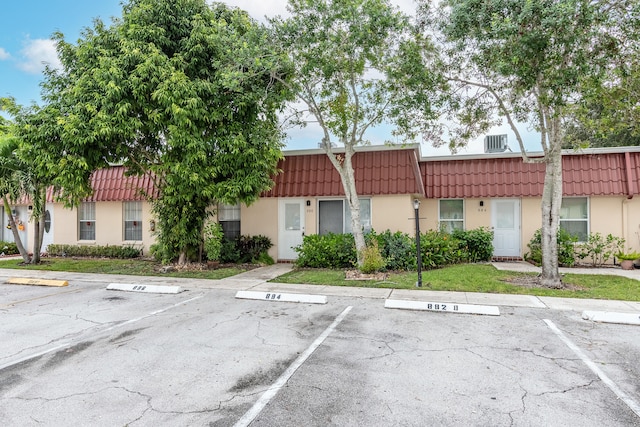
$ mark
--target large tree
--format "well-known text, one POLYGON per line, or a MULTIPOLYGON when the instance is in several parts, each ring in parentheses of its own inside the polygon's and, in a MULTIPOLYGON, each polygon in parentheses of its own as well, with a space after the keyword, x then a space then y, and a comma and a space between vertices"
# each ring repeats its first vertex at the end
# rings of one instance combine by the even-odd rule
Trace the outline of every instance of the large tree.
POLYGON ((395 125, 395 134, 409 142, 432 123, 435 117, 431 100, 432 90, 439 82, 427 64, 430 59, 431 44, 416 33, 408 18, 393 7, 388 0, 289 0, 288 9, 291 17, 271 19, 277 44, 287 53, 295 69, 292 82, 282 82, 296 95, 297 103, 292 105, 298 124, 303 125, 312 122, 320 127, 319 144, 339 174, 351 215, 352 229, 358 253, 358 262, 362 263, 361 254, 365 244, 360 216, 360 204, 357 192, 352 159, 357 146, 369 143, 367 133, 373 127, 382 123, 395 125))
POLYGON ((270 188, 281 154, 281 136, 277 115, 287 94, 282 83, 287 81, 286 61, 274 51, 266 30, 243 11, 217 3, 210 5, 204 0, 131 0, 124 4, 122 17, 113 21, 109 26, 98 20, 74 44, 67 42, 60 33, 56 37, 62 70, 50 72, 45 83, 46 100, 52 110, 56 110, 61 156, 49 160, 69 181, 84 182, 96 167, 106 166, 108 162, 123 162, 130 173, 148 173, 155 178, 159 196, 154 202, 154 210, 159 220, 158 242, 165 260, 187 261, 187 254, 201 244, 203 223, 210 207, 216 201, 230 203, 254 201, 261 192, 270 188))
POLYGON ((39 168, 39 153, 32 150, 32 146, 24 137, 25 123, 35 120, 39 110, 35 107, 27 109, 17 106, 12 98, 1 98, 0 103, 0 109, 8 112, 14 117, 15 123, 3 118, 0 122, 0 192, 2 201, 17 248, 25 263, 39 264, 44 234, 44 219, 46 203, 46 189, 52 183, 53 177, 48 169, 39 168), (29 221, 33 223, 33 255, 30 256, 18 232, 18 226, 11 212, 10 202, 16 202, 21 199, 28 199, 32 207, 29 221))
POLYGON ((600 84, 611 62, 611 53, 615 52, 618 40, 606 30, 612 17, 605 1, 579 0, 448 0, 443 2, 436 18, 437 28, 442 31, 447 54, 443 56, 453 86, 452 105, 460 121, 456 143, 462 143, 482 129, 497 115, 508 122, 517 139, 525 162, 543 162, 546 171, 541 205, 543 258, 541 281, 544 286, 562 287, 558 269, 557 238, 562 197, 562 155, 563 129, 561 123, 575 103, 581 100, 587 88, 600 84), (544 157, 532 158, 527 154, 522 137, 522 125, 538 130, 544 157))
POLYGON ((570 116, 566 122, 566 147, 574 146, 583 147, 636 146, 640 145, 640 51, 639 47, 640 27, 640 2, 632 0, 617 0, 603 3, 610 18, 606 30, 617 40, 611 51, 610 63, 607 68, 605 77, 594 82, 587 80, 581 101, 573 106, 570 116))

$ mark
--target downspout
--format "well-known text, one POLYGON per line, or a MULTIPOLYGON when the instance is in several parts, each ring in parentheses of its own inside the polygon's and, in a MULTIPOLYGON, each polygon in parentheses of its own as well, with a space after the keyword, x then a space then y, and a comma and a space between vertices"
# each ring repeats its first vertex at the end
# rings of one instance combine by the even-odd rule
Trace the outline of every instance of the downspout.
MULTIPOLYGON (((622 200, 622 234, 624 237, 626 242, 630 242, 629 227, 628 228, 629 220, 629 216, 628 212, 629 208, 629 201, 633 198, 634 194, 633 189, 633 181, 630 152, 626 151, 625 153, 625 172, 627 184, 627 198, 622 200)), ((615 264, 615 257, 614 262, 615 264)))
POLYGON ((626 151, 625 154, 625 170, 627 185, 627 199, 632 199, 634 195, 633 190, 633 180, 631 162, 630 152, 626 151))

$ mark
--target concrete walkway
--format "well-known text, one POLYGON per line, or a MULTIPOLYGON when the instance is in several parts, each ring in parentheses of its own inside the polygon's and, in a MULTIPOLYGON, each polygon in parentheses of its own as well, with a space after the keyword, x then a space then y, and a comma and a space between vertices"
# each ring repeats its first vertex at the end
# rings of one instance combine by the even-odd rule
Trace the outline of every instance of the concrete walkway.
MULTIPOLYGON (((464 292, 432 291, 421 289, 388 289, 297 284, 284 284, 270 281, 292 270, 292 264, 276 264, 271 266, 262 267, 220 280, 192 279, 150 276, 136 276, 78 273, 48 271, 0 269, 0 279, 12 277, 21 277, 75 281, 90 281, 114 283, 143 283, 149 285, 173 285, 188 289, 208 289, 247 290, 273 292, 303 293, 339 297, 352 297, 382 299, 395 299, 430 302, 440 302, 538 308, 579 311, 585 310, 630 313, 640 313, 640 302, 608 300, 543 297, 524 295, 499 294, 464 292)), ((608 274, 619 275, 637 280, 640 287, 640 270, 625 271, 618 268, 604 268, 600 269, 584 268, 562 268, 560 273, 585 274, 608 274)), ((523 272, 539 272, 540 269, 525 262, 505 263, 492 263, 499 270, 523 272)))

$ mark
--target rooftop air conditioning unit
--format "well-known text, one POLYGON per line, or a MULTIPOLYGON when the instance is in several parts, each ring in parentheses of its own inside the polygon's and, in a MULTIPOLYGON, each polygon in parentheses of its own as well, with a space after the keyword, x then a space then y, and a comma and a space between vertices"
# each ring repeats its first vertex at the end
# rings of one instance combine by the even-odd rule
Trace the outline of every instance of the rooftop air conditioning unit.
POLYGON ((507 138, 506 133, 501 135, 489 135, 485 136, 484 143, 484 149, 485 153, 495 153, 504 152, 508 149, 507 138))

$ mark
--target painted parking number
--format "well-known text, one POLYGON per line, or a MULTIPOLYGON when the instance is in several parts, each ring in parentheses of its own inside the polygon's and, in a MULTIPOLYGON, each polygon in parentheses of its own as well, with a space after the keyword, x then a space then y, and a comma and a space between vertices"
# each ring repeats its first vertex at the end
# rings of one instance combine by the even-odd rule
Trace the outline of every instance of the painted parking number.
POLYGON ((133 290, 139 290, 141 291, 146 289, 146 287, 147 286, 137 285, 133 287, 133 290))
POLYGON ((453 305, 452 308, 447 308, 450 307, 446 304, 436 304, 428 303, 427 306, 427 310, 444 311, 459 311, 459 309, 458 305, 453 305))
POLYGON ((267 292, 265 300, 277 300, 281 299, 281 294, 277 294, 273 293, 274 294, 268 293, 267 292))

